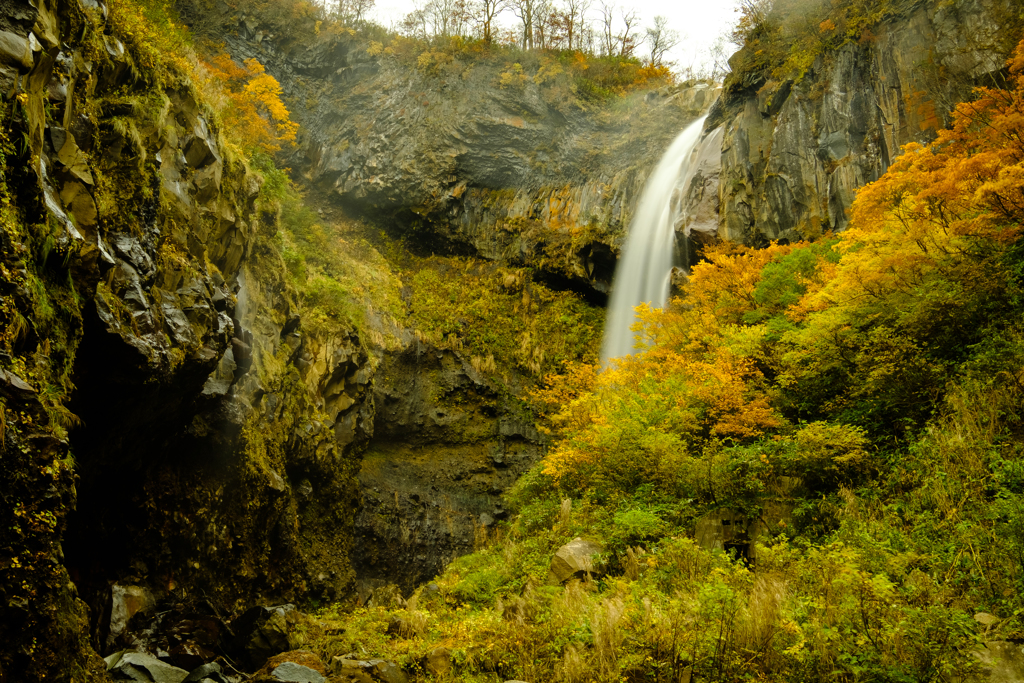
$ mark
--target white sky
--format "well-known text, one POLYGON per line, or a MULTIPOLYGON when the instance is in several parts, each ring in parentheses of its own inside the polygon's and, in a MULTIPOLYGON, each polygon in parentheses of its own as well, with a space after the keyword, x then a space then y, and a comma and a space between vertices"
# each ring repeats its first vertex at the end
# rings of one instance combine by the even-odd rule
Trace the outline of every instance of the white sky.
MULTIPOLYGON (((640 18, 641 27, 639 33, 643 36, 643 27, 653 25, 654 16, 661 15, 667 17, 670 28, 678 32, 681 38, 680 44, 669 53, 668 59, 675 62, 678 69, 703 62, 705 53, 723 33, 728 33, 739 16, 735 11, 739 0, 650 0, 642 4, 627 0, 615 0, 617 23, 619 13, 623 7, 636 10, 640 18)), ((385 26, 397 26, 404 16, 415 9, 418 4, 425 4, 423 0, 378 0, 370 17, 385 26)), ((592 23, 597 24, 600 18, 600 0, 594 0, 586 18, 592 23)), ((505 25, 513 25, 517 20, 509 10, 500 15, 500 21, 505 25)), ((727 55, 736 49, 735 45, 726 48, 727 55)), ((644 53, 644 46, 640 46, 637 55, 644 53)))

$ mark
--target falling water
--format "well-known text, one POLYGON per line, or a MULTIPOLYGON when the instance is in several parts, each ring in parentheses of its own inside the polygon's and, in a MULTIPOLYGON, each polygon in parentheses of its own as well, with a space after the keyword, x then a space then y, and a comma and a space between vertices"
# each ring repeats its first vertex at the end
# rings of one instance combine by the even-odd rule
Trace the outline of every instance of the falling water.
POLYGON ((625 356, 634 352, 635 334, 630 328, 636 320, 634 308, 644 301, 655 308, 663 307, 668 297, 675 249, 675 224, 681 213, 681 201, 672 201, 676 192, 692 175, 693 156, 706 117, 702 117, 686 128, 672 143, 647 182, 631 223, 625 246, 615 274, 609 306, 602 352, 602 363, 606 365, 609 359, 625 356))

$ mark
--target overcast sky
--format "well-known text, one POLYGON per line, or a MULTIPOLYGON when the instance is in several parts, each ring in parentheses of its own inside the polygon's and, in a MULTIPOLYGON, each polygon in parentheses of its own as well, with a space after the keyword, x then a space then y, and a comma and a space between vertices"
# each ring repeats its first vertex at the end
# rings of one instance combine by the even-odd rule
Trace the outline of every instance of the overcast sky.
MULTIPOLYGON (((643 27, 652 25, 655 16, 661 15, 666 17, 671 28, 679 33, 682 41, 668 56, 679 67, 685 67, 702 60, 702 56, 723 33, 728 33, 738 17, 735 10, 739 0, 653 0, 643 3, 627 0, 615 0, 617 21, 621 8, 625 7, 637 10, 641 23, 640 35, 643 35, 643 27)), ((403 17, 417 7, 417 0, 378 0, 372 17, 384 26, 397 26, 403 17)), ((597 24, 600 16, 600 0, 595 0, 587 16, 591 23, 597 24)), ((517 21, 510 11, 501 15, 502 24, 511 25, 517 21)), ((736 47, 729 47, 726 52, 731 52, 736 47)), ((420 6, 426 0, 420 0, 420 6)))

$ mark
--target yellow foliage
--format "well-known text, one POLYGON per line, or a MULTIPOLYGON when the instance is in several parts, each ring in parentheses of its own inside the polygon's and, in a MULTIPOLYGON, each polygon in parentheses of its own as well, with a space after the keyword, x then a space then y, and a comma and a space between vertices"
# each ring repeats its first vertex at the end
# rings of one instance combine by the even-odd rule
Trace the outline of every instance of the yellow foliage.
POLYGON ((264 66, 254 58, 247 59, 240 68, 226 53, 211 58, 204 63, 206 73, 205 84, 208 90, 219 91, 223 122, 231 137, 240 142, 243 148, 252 151, 272 152, 278 150, 283 142, 294 143, 298 130, 298 123, 291 120, 289 112, 281 99, 282 89, 278 81, 266 71, 264 66))
POLYGON ((503 88, 522 88, 530 78, 523 71, 523 67, 519 62, 513 64, 505 71, 500 74, 499 79, 499 87, 503 88))

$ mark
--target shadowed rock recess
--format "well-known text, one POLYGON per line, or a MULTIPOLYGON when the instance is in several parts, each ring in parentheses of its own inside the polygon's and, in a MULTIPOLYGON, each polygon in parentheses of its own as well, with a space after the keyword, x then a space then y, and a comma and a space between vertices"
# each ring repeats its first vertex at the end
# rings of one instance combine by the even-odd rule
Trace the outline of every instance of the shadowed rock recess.
MULTIPOLYGON (((407 593, 475 546, 505 514, 500 495, 542 455, 545 443, 522 399, 529 383, 511 373, 500 383, 460 351, 431 344, 404 328, 391 345, 370 341, 348 322, 309 333, 279 250, 279 207, 267 195, 263 179, 218 132, 212 112, 182 71, 133 57, 113 27, 110 8, 95 0, 11 0, 0 14, 0 149, 7 183, 0 185, 0 597, 0 682, 108 680, 103 656, 139 644, 186 671, 230 650, 252 671, 294 644, 287 635, 298 605, 368 593, 375 585, 396 584, 407 593)), ((919 2, 901 19, 881 25, 870 44, 849 44, 788 79, 741 73, 720 89, 704 84, 669 87, 590 108, 556 97, 532 80, 512 90, 493 86, 503 64, 484 63, 455 73, 410 69, 388 56, 370 57, 364 40, 346 33, 299 43, 273 37, 281 28, 243 8, 210 18, 235 59, 256 57, 280 80, 301 130, 298 147, 283 152, 281 162, 349 214, 368 217, 424 254, 471 254, 512 267, 529 267, 543 283, 604 299, 637 197, 657 159, 681 129, 711 108, 677 232, 695 242, 725 239, 753 244, 810 237, 845 228, 855 188, 879 177, 907 142, 929 140, 970 85, 1002 77, 999 18, 1016 0, 967 0, 961 3, 919 2)), ((141 654, 108 664, 126 671, 155 664, 141 654)), ((310 17, 289 34, 314 36, 310 17)), ((314 671, 293 659, 274 666, 314 671)))

